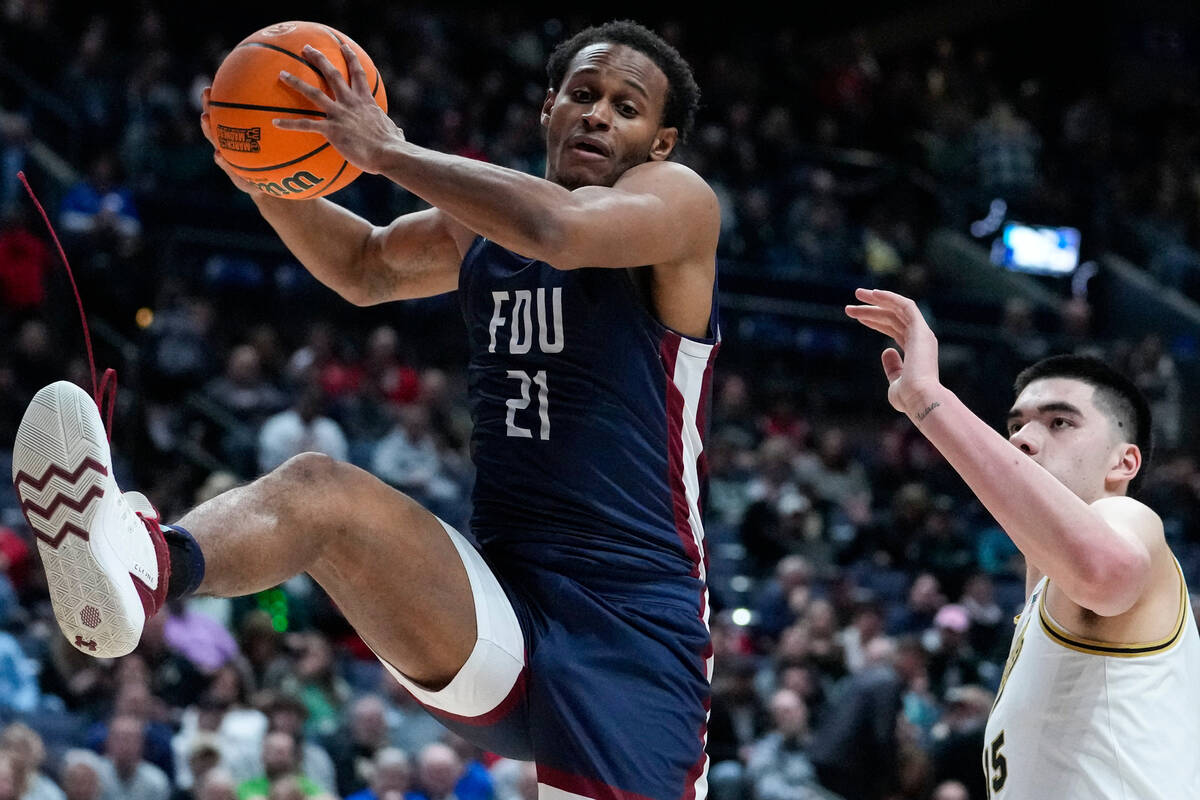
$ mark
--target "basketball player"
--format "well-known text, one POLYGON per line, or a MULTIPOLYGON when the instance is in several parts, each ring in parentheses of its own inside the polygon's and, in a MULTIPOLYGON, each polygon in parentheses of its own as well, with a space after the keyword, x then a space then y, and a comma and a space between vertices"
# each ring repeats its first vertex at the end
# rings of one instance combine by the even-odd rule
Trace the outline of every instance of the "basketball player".
POLYGON ((952 465, 1027 558, 1027 596, 987 728, 983 760, 991 798, 1074 800, 1179 800, 1200 797, 1200 639, 1181 569, 1165 540, 1161 520, 1151 509, 1125 495, 1137 483, 1150 449, 1151 420, 1148 404, 1136 386, 1098 359, 1061 355, 1037 362, 1019 375, 1007 424, 1008 442, 972 413, 938 381, 937 341, 912 300, 886 291, 859 289, 855 295, 864 305, 847 306, 847 315, 895 339, 904 355, 889 347, 882 355, 890 404, 907 416, 952 465))
POLYGON ((363 70, 351 52, 348 84, 318 50, 304 50, 335 91, 332 100, 309 84, 314 75, 280 76, 291 89, 319 103, 324 119, 278 126, 319 132, 356 166, 392 179, 433 206, 378 228, 326 199, 287 202, 234 179, 310 272, 354 304, 367 305, 459 290, 470 339, 469 386, 477 473, 472 528, 481 550, 409 498, 362 470, 317 454, 301 454, 263 477, 189 511, 176 525, 162 525, 143 496, 118 491, 100 418, 85 392, 60 382, 34 398, 17 437, 13 479, 43 551, 58 620, 69 642, 97 656, 118 656, 136 646, 144 620, 166 600, 193 592, 230 597, 257 592, 305 570, 324 588, 389 670, 448 726, 496 754, 536 762, 542 798, 702 798, 706 792, 705 741, 711 662, 700 507, 704 414, 718 335, 714 293, 719 211, 715 194, 695 172, 668 159, 691 125, 699 95, 690 68, 673 48, 642 26, 624 21, 585 30, 557 48, 548 62, 549 88, 540 114, 548 153, 545 179, 416 146, 372 101, 363 70))

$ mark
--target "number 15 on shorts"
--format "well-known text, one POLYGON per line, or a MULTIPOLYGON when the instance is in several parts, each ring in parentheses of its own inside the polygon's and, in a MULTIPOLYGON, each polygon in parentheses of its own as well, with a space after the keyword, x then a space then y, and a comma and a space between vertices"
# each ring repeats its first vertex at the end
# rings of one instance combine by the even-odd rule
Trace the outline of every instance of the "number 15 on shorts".
MULTIPOLYGON (((508 370, 506 374, 508 378, 520 382, 520 396, 505 401, 508 409, 506 421, 508 437, 519 438, 534 438, 533 429, 517 424, 517 412, 527 410, 531 403, 531 385, 537 385, 537 405, 539 422, 537 439, 548 440, 550 436, 550 424, 548 408, 548 385, 546 370, 539 370, 531 376, 528 372, 521 370, 508 370)), ((523 418, 529 415, 523 414, 523 418)))

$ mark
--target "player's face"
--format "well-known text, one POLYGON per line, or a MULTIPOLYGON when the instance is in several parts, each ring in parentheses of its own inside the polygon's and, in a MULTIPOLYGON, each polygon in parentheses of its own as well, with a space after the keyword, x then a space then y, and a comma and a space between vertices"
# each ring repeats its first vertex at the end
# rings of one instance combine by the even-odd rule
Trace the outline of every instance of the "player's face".
POLYGON ((669 84, 665 74, 648 56, 624 45, 597 43, 581 49, 569 66, 561 86, 550 91, 543 107, 541 121, 547 136, 547 178, 570 189, 591 185, 612 186, 625 171, 649 160, 662 160, 669 156, 677 137, 676 128, 660 128, 669 84))
POLYGON ((1119 462, 1124 445, 1110 417, 1099 409, 1093 401, 1095 388, 1083 382, 1067 378, 1047 378, 1031 382, 1020 394, 1008 415, 1007 430, 1010 442, 1044 468, 1082 499, 1089 503, 1107 495, 1106 477, 1119 462))

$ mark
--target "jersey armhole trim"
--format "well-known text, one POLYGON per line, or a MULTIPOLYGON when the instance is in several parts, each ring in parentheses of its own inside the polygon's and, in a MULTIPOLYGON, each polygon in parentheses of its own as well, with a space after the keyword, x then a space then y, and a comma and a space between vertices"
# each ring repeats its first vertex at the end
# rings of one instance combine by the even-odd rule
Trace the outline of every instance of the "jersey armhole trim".
POLYGON ((1051 640, 1069 649, 1086 654, 1126 658, 1134 658, 1154 655, 1171 649, 1181 638, 1187 616, 1186 611, 1188 600, 1185 580, 1177 560, 1176 565, 1180 582, 1180 599, 1179 610, 1173 632, 1169 636, 1156 641, 1129 644, 1087 639, 1071 633, 1060 626, 1050 615, 1045 606, 1049 580, 1038 602, 1038 616, 1043 629, 1051 640))

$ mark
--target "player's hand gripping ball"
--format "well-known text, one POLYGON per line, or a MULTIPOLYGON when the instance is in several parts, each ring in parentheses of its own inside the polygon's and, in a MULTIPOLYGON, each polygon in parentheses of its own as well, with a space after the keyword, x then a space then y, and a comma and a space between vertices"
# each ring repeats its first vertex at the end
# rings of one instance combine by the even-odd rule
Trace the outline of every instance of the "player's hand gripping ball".
POLYGON ((366 52, 346 35, 324 24, 291 20, 266 27, 243 40, 225 57, 214 78, 208 103, 211 134, 219 151, 235 173, 257 185, 262 192, 287 199, 308 199, 329 194, 347 186, 361 174, 318 132, 282 130, 272 125, 272 119, 317 119, 326 116, 317 106, 282 83, 278 74, 284 70, 334 96, 319 69, 301 54, 306 43, 323 53, 349 82, 350 72, 340 47, 347 42, 360 61, 369 84, 372 98, 386 112, 386 93, 378 70, 366 52))

